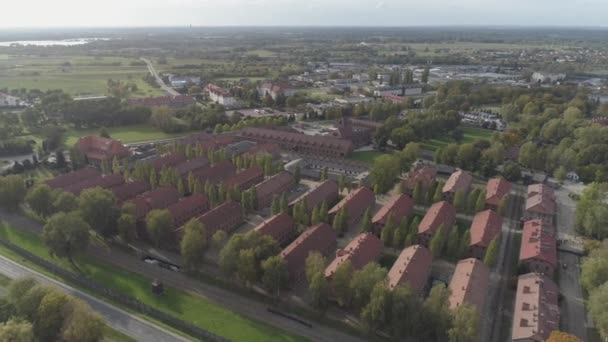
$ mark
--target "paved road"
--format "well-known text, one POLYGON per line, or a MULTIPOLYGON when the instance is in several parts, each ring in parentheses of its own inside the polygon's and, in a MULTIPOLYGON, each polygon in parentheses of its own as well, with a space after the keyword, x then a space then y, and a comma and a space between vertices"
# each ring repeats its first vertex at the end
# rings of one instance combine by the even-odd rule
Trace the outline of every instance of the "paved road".
POLYGON ((18 264, 7 258, 0 256, 0 272, 13 279, 23 277, 32 277, 36 279, 41 283, 53 285, 61 289, 68 294, 81 299, 86 302, 97 312, 103 317, 109 326, 139 341, 163 342, 166 341, 188 341, 188 340, 129 313, 123 310, 80 291, 35 271, 18 264))
MULTIPOLYGON (((564 252, 558 252, 558 257, 559 265, 566 264, 566 269, 560 267, 558 272, 559 276, 559 283, 560 291, 563 296, 560 306, 561 317, 560 322, 560 330, 570 333, 575 335, 584 341, 588 341, 586 325, 586 313, 583 298, 582 290, 579 282, 580 276, 580 257, 576 254, 564 252)), ((574 228, 575 202, 568 196, 569 190, 562 188, 555 192, 557 200, 557 225, 558 235, 560 239, 567 241, 564 246, 570 249, 582 251, 582 247, 576 236, 574 228)))
MULTIPOLYGON (((209 301, 254 320, 261 321, 285 331, 308 338, 313 341, 325 341, 329 342, 338 341, 360 342, 364 340, 330 327, 315 323, 312 329, 293 321, 268 312, 267 305, 261 302, 228 290, 202 282, 196 280, 181 273, 163 269, 157 266, 144 263, 139 258, 115 249, 104 248, 93 245, 88 248, 88 253, 97 259, 115 266, 143 276, 149 279, 159 279, 167 286, 183 290, 205 298, 209 301)), ((38 234, 43 230, 41 224, 26 217, 0 210, 0 218, 14 227, 38 234)))
POLYGON ((141 58, 141 60, 145 62, 147 65, 149 71, 155 78, 158 85, 165 91, 171 95, 175 96, 180 95, 177 91, 166 85, 154 67, 151 61, 145 58, 141 58))

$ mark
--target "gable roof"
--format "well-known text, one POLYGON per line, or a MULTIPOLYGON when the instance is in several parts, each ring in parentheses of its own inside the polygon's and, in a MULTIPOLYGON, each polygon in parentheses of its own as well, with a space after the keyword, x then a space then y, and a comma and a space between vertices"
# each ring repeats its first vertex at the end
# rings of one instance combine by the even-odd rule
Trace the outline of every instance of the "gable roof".
POLYGON ((554 215, 556 211, 555 195, 552 189, 546 185, 542 184, 536 184, 528 186, 526 205, 526 211, 537 213, 550 215, 554 215))
POLYGON ((213 235, 218 229, 222 223, 225 223, 226 217, 231 216, 231 217, 236 215, 241 216, 242 214, 242 209, 241 205, 237 202, 233 201, 227 201, 222 204, 212 209, 198 218, 199 221, 205 226, 208 236, 213 235))
POLYGON ((408 217, 412 212, 414 207, 414 201, 408 196, 404 194, 398 194, 391 197, 383 207, 373 216, 372 221, 373 224, 386 224, 389 214, 391 214, 394 222, 398 224, 404 217, 408 217))
POLYGON ((306 201, 306 207, 312 210, 316 206, 320 207, 322 205, 323 201, 327 201, 327 205, 330 206, 337 200, 338 196, 338 184, 334 181, 328 179, 316 187, 307 191, 289 204, 290 206, 304 200, 306 201))
POLYGON ((519 276, 518 281, 513 315, 512 334, 512 340, 530 340, 543 341, 547 339, 553 330, 558 330, 560 318, 560 313, 558 301, 559 289, 555 283, 548 277, 535 273, 530 273, 519 276))
POLYGON ((432 258, 431 252, 423 246, 419 245, 414 245, 404 249, 400 254, 388 273, 388 286, 391 290, 398 286, 407 283, 415 292, 420 293, 424 288, 427 283, 431 268, 432 258))
POLYGON ((352 150, 353 145, 351 141, 325 136, 314 136, 298 133, 294 133, 277 130, 253 127, 246 127, 240 132, 242 137, 259 138, 265 140, 272 140, 280 144, 282 142, 293 144, 297 144, 321 148, 327 148, 346 152, 352 150))
POLYGON ((324 272, 326 278, 332 277, 340 265, 341 265, 348 260, 350 260, 354 270, 359 270, 369 263, 378 259, 382 253, 383 247, 382 241, 374 235, 370 233, 363 233, 354 237, 343 249, 339 249, 336 253, 336 257, 327 267, 324 272))
POLYGON ((456 217, 456 210, 451 204, 445 201, 441 201, 433 204, 428 210, 419 225, 418 230, 419 234, 427 233, 430 234, 434 234, 443 223, 445 232, 451 229, 456 217))
POLYGON ((128 148, 118 141, 114 139, 91 135, 82 137, 77 141, 76 146, 80 152, 84 153, 88 158, 101 160, 106 159, 112 159, 115 157, 121 158, 129 156, 130 152, 128 148))
POLYGON ((150 188, 148 183, 143 181, 133 181, 111 188, 111 190, 114 194, 118 202, 121 203, 126 201, 136 196, 149 190, 150 188))
POLYGON ((330 246, 336 244, 336 234, 332 227, 325 223, 320 223, 310 227, 306 230, 295 240, 284 249, 283 249, 279 255, 287 264, 289 270, 294 271, 299 270, 304 268, 306 259, 311 251, 322 251, 326 249, 330 246))
POLYGON ((200 157, 194 158, 184 162, 180 163, 175 166, 175 169, 180 177, 186 177, 191 172, 195 172, 208 166, 210 161, 205 157, 200 157))
POLYGON ((136 212, 136 218, 142 220, 152 210, 165 208, 169 205, 178 201, 180 197, 179 191, 172 187, 162 187, 142 194, 131 200, 135 204, 136 212))
POLYGON ((255 186, 256 195, 259 199, 273 194, 278 194, 286 185, 295 183, 292 174, 286 171, 282 171, 260 183, 255 186))
POLYGON ((555 228, 547 222, 540 220, 530 220, 525 222, 523 227, 520 254, 520 261, 524 261, 532 259, 542 260, 555 268, 557 264, 557 242, 555 236, 554 237, 555 228))
POLYGON ((272 237, 279 242, 281 237, 286 235, 293 230, 295 233, 295 227, 293 219, 288 214, 284 213, 280 213, 275 215, 264 221, 253 229, 263 235, 268 235, 272 237))
POLYGON ((185 155, 181 153, 170 153, 172 154, 167 154, 158 158, 154 159, 151 163, 152 167, 158 172, 165 166, 168 167, 175 166, 182 163, 185 163, 186 161, 185 155))
POLYGON ((210 166, 198 169, 193 172, 193 176, 197 178, 201 184, 205 184, 208 180, 211 184, 218 183, 231 176, 235 174, 236 168, 230 160, 225 160, 210 166))
POLYGON ((404 185, 407 189, 414 189, 418 182, 421 182, 425 188, 428 188, 435 179, 437 174, 437 170, 434 166, 426 164, 417 164, 414 169, 409 172, 406 179, 403 181, 404 185))
POLYGON ((224 181, 225 188, 232 188, 234 187, 241 188, 243 184, 247 184, 257 179, 263 179, 264 175, 262 167, 255 165, 236 174, 231 176, 224 181))
POLYGON ((486 203, 498 206, 502 198, 509 194, 511 190, 511 183, 504 179, 500 178, 493 178, 488 181, 486 188, 486 203))
POLYGON ((78 170, 63 174, 61 174, 51 179, 45 181, 46 184, 52 188, 61 188, 93 178, 101 176, 101 173, 96 169, 92 167, 85 167, 78 170))
POLYGON ((171 106, 185 106, 190 105, 195 103, 193 96, 183 95, 179 95, 175 96, 163 96, 159 97, 137 98, 131 98, 127 100, 129 105, 140 106, 164 106, 162 105, 171 106))
POLYGON ((109 175, 101 175, 94 178, 90 178, 78 183, 75 183, 64 187, 63 190, 71 193, 78 196, 83 190, 98 187, 108 189, 113 187, 118 186, 124 183, 124 179, 122 175, 118 174, 111 174, 109 175))
POLYGON ((457 169, 448 179, 445 184, 442 190, 444 193, 449 192, 456 192, 461 190, 465 191, 469 189, 472 183, 473 179, 472 175, 470 173, 460 169, 457 169))
POLYGON ((365 187, 360 187, 354 190, 353 190, 337 204, 329 210, 329 214, 335 214, 341 210, 344 207, 347 213, 348 217, 353 217, 353 215, 359 216, 364 214, 363 213, 366 209, 373 206, 375 202, 375 196, 369 188, 365 187))
POLYGON ((182 198, 178 201, 169 205, 167 208, 171 214, 174 220, 179 217, 186 215, 189 217, 186 221, 195 216, 197 212, 201 212, 204 208, 208 208, 209 205, 207 197, 199 193, 195 193, 190 196, 182 198))
POLYGON ((453 275, 449 285, 451 292, 449 300, 451 310, 456 308, 461 305, 466 304, 476 306, 478 316, 483 314, 485 299, 488 289, 489 278, 490 272, 486 265, 481 261, 474 258, 467 258, 469 259, 460 260, 457 264, 453 275))
POLYGON ((491 241, 497 237, 500 233, 502 228, 502 218, 495 212, 491 210, 486 210, 476 214, 473 219, 470 230, 470 246, 479 246, 487 248, 491 241))

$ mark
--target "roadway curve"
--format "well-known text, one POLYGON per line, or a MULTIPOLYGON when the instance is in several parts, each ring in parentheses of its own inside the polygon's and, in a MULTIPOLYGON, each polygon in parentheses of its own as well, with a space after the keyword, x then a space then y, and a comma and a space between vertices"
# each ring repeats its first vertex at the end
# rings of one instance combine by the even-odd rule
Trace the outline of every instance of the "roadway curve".
POLYGON ((163 90, 171 95, 175 96, 180 95, 177 91, 170 87, 166 85, 154 67, 151 61, 145 58, 141 58, 141 60, 145 62, 147 66, 149 71, 155 78, 157 83, 163 90))
POLYGON ((98 313, 103 317, 109 326, 139 341, 148 341, 155 342, 174 341, 178 342, 189 341, 184 338, 144 320, 119 308, 51 278, 38 272, 23 266, 7 258, 0 256, 0 272, 13 279, 23 277, 32 277, 44 284, 50 284, 59 288, 68 294, 81 299, 86 302, 98 313))

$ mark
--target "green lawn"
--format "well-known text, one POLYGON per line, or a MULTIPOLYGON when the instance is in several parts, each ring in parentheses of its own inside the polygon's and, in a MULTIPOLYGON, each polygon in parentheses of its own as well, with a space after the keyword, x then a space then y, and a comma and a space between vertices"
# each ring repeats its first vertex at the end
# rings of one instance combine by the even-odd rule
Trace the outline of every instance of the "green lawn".
POLYGON ((389 153, 377 151, 360 151, 358 152, 353 152, 349 158, 349 159, 364 162, 370 164, 372 164, 376 158, 389 153))
MULTIPOLYGON (((477 139, 483 139, 490 140, 494 132, 494 131, 477 128, 469 127, 460 127, 463 132, 463 140, 459 143, 470 143, 477 139)), ((451 143, 457 143, 451 139, 447 137, 442 137, 444 138, 432 139, 427 141, 422 144, 424 148, 429 150, 434 151, 447 145, 451 143)))
MULTIPOLYGON (((135 125, 116 127, 109 127, 108 130, 109 134, 115 139, 120 140, 124 143, 161 139, 184 136, 192 132, 172 133, 165 133, 158 129, 147 124, 138 124, 140 125, 135 125)), ((66 145, 71 146, 75 144, 80 137, 93 134, 98 134, 100 129, 86 129, 80 130, 71 128, 66 131, 66 145)))
POLYGON ((246 55, 256 55, 259 57, 270 57, 278 55, 276 54, 278 53, 268 50, 263 50, 259 49, 257 50, 253 50, 247 51, 246 55))
MULTIPOLYGON (((88 277, 110 288, 120 291, 149 305, 234 341, 305 341, 305 339, 291 335, 260 322, 256 322, 208 301, 202 297, 193 295, 171 288, 167 288, 164 296, 158 297, 150 293, 150 284, 151 280, 133 273, 112 267, 86 256, 76 258, 79 269, 88 277)), ((74 269, 66 260, 54 258, 50 256, 47 249, 39 237, 3 224, 0 228, 0 236, 20 246, 41 257, 61 265, 66 268, 74 269)))
POLYGON ((163 91, 149 85, 142 79, 148 72, 146 66, 136 65, 130 63, 139 62, 137 58, 109 57, 71 56, 55 56, 54 57, 2 55, 6 58, 0 58, 0 76, 2 86, 13 88, 34 88, 43 90, 54 89, 61 89, 73 95, 105 95, 107 90, 106 83, 109 78, 136 83, 138 90, 132 96, 141 97, 162 95, 163 91))

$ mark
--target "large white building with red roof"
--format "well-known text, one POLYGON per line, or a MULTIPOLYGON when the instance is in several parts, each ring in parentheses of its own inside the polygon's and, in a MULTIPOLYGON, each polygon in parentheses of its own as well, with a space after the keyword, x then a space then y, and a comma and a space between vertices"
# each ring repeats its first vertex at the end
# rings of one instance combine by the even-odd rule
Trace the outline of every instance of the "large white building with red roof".
POLYGON ((111 162, 114 158, 121 159, 131 156, 130 150, 128 148, 118 141, 113 139, 90 135, 82 137, 76 142, 76 148, 85 155, 90 164, 99 165, 104 161, 108 161, 111 162))
POLYGON ((214 102, 222 105, 226 107, 232 107, 236 106, 238 102, 236 97, 232 96, 230 92, 222 87, 209 83, 205 88, 209 95, 209 99, 214 102))

